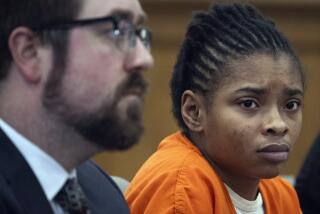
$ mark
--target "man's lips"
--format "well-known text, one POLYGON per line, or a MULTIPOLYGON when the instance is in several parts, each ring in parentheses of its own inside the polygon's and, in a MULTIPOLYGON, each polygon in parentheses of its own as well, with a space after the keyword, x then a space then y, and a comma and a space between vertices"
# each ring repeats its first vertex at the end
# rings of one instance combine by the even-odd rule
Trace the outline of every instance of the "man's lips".
POLYGON ((124 94, 127 95, 135 95, 141 97, 145 94, 145 89, 141 87, 132 87, 128 89, 127 89, 124 94))
POLYGON ((258 150, 257 153, 259 157, 264 159, 270 162, 279 163, 286 161, 288 158, 290 147, 286 144, 282 143, 284 144, 269 144, 258 150))

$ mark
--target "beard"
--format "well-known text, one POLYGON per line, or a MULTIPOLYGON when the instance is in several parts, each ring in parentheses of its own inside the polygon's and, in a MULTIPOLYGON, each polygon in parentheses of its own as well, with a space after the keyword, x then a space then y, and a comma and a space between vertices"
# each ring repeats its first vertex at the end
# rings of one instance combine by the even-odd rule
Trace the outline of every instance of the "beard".
POLYGON ((101 109, 95 112, 74 116, 69 119, 69 125, 73 126, 82 136, 99 146, 109 150, 125 150, 136 144, 139 140, 144 130, 142 119, 142 108, 140 103, 130 103, 123 112, 119 110, 119 105, 129 89, 139 87, 143 93, 146 89, 146 83, 139 73, 134 73, 127 80, 123 82, 118 86, 112 103, 101 105, 101 109))
POLYGON ((138 88, 141 93, 139 93, 140 99, 142 100, 147 87, 146 83, 140 72, 134 72, 130 74, 127 79, 120 83, 116 89, 112 101, 106 97, 105 102, 101 104, 99 108, 94 111, 88 112, 80 111, 75 111, 79 106, 72 105, 63 95, 62 87, 63 75, 65 71, 64 67, 60 67, 56 66, 51 72, 45 90, 43 97, 43 104, 46 109, 58 116, 59 119, 73 129, 86 140, 105 150, 124 150, 129 148, 138 143, 144 129, 142 115, 142 107, 141 102, 133 102, 128 104, 122 112, 119 108, 121 102, 131 89, 135 90, 138 88))

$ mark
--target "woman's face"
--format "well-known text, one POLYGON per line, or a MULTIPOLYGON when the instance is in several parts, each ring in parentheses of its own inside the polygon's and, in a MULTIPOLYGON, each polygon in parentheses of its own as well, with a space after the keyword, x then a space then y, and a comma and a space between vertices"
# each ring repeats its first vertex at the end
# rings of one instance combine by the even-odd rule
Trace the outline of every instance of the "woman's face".
POLYGON ((212 96, 212 102, 205 112, 203 131, 202 145, 212 161, 218 166, 220 172, 227 178, 235 178, 234 177, 255 179, 260 178, 270 178, 278 175, 281 165, 287 161, 290 152, 299 135, 302 121, 303 87, 300 72, 292 65, 292 60, 285 55, 282 55, 276 58, 270 55, 264 54, 256 54, 242 60, 235 60, 230 62, 225 68, 231 73, 226 77, 212 96))

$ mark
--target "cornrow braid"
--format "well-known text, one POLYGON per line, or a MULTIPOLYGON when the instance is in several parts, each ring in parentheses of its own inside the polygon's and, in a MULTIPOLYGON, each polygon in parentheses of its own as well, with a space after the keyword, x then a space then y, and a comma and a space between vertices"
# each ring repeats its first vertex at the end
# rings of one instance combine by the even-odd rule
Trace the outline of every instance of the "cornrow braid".
POLYGON ((244 4, 217 4, 212 6, 206 11, 202 11, 195 13, 191 22, 188 27, 181 49, 178 56, 171 81, 171 96, 173 104, 173 113, 179 125, 186 134, 188 134, 188 129, 184 123, 181 114, 181 97, 184 91, 188 90, 192 90, 201 94, 206 97, 214 92, 214 90, 223 76, 223 68, 230 59, 238 59, 241 57, 251 55, 254 53, 268 53, 277 56, 283 53, 289 56, 300 71, 303 84, 304 80, 300 62, 286 37, 276 29, 274 22, 265 17, 253 6, 244 4))

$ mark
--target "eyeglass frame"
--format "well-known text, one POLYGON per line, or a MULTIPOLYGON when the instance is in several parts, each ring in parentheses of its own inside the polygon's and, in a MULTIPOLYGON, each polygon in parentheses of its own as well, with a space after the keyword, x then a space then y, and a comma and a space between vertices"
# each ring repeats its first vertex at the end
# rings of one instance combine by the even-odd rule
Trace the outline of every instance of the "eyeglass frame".
MULTIPOLYGON (((117 37, 120 35, 119 22, 127 19, 117 17, 117 16, 112 15, 110 16, 101 17, 95 18, 91 18, 78 20, 60 21, 55 21, 39 24, 41 25, 31 27, 31 29, 37 32, 45 31, 50 30, 69 30, 76 27, 81 27, 89 25, 99 24, 101 23, 112 22, 113 26, 113 28, 109 30, 113 32, 113 36, 117 37)), ((144 45, 145 48, 149 50, 151 49, 152 39, 152 33, 149 29, 145 27, 141 27, 137 29, 134 25, 129 19, 128 21, 129 23, 133 30, 134 30, 132 35, 127 35, 132 37, 131 42, 129 37, 128 39, 131 44, 130 43, 129 49, 133 49, 136 45, 136 38, 138 37, 144 45), (142 37, 142 34, 146 34, 145 38, 142 37)))

